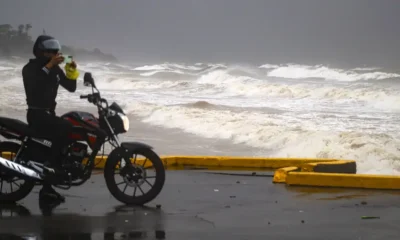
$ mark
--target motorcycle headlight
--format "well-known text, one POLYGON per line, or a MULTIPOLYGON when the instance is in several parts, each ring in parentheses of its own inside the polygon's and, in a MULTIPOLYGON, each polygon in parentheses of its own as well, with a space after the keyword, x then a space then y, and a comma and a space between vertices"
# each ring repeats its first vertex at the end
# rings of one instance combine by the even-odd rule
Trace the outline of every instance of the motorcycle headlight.
POLYGON ((130 127, 129 118, 127 116, 119 113, 118 115, 121 117, 123 124, 124 129, 127 133, 129 130, 129 125, 130 127))

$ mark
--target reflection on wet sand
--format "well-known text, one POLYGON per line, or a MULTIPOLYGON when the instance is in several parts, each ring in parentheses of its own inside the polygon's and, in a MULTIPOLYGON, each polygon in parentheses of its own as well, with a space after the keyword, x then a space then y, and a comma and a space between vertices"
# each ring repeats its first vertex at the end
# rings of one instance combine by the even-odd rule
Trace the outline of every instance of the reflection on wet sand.
MULTIPOLYGON (((160 215, 160 210, 144 207, 134 207, 124 206, 116 207, 114 211, 103 217, 90 217, 71 214, 58 215, 52 215, 52 211, 57 205, 40 202, 40 208, 42 212, 42 220, 35 232, 29 231, 25 231, 22 225, 19 233, 0 233, 0 240, 52 240, 56 239, 61 240, 67 239, 82 240, 86 240, 101 239, 106 240, 129 239, 166 239, 166 234, 163 229, 162 218, 162 212, 160 215), (147 214, 152 215, 158 215, 157 219, 161 219, 161 221, 153 221, 153 225, 148 226, 146 230, 134 229, 138 226, 134 223, 141 220, 139 215, 145 216, 147 214), (124 226, 119 225, 121 218, 126 219, 124 226), (138 214, 136 213, 143 213, 145 210, 146 214, 138 214), (104 228, 99 227, 99 222, 104 228), (73 229, 75 225, 77 227, 75 231, 73 229), (133 216, 135 221, 132 221, 132 214, 133 216), (93 224, 94 220, 98 224, 93 224)), ((11 218, 20 218, 22 223, 24 219, 38 217, 31 214, 29 210, 25 206, 16 204, 0 204, 0 219, 3 220, 11 218)))

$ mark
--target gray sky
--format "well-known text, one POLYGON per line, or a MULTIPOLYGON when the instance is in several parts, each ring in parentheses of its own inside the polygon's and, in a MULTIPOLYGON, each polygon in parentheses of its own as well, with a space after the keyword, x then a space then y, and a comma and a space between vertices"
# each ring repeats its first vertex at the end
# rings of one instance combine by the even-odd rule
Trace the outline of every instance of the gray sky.
POLYGON ((361 65, 373 65, 400 66, 400 30, 398 26, 400 18, 400 2, 395 0, 206 0, 48 0, 0 0, 0 23, 9 23, 15 25, 22 23, 31 23, 33 27, 32 32, 35 38, 45 27, 47 32, 60 40, 63 44, 93 48, 97 47, 104 51, 114 53, 117 57, 136 61, 223 62, 251 63, 255 64, 292 62, 308 64, 361 65))

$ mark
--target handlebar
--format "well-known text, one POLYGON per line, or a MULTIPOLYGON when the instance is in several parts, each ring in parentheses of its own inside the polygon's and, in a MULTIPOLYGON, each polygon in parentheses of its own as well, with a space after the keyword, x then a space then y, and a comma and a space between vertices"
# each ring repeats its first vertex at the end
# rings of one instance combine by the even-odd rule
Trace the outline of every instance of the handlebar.
POLYGON ((108 103, 106 99, 102 98, 101 97, 99 93, 92 93, 94 94, 80 95, 80 99, 88 99, 88 102, 92 103, 98 107, 99 108, 104 110, 108 108, 108 103), (106 105, 106 107, 103 107, 103 103, 107 104, 106 105))

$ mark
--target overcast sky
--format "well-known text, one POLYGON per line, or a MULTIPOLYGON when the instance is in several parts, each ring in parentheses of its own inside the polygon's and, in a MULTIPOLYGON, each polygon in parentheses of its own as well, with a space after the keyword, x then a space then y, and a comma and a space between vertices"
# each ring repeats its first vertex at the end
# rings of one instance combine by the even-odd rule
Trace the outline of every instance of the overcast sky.
POLYGON ((197 62, 232 62, 257 64, 290 62, 310 64, 336 64, 400 66, 400 1, 396 0, 157 0, 0 0, 0 23, 9 23, 16 26, 20 23, 29 23, 33 25, 32 33, 35 38, 43 29, 60 40, 63 44, 93 48, 97 47, 104 51, 113 53, 120 58, 158 62, 162 61, 197 62))

